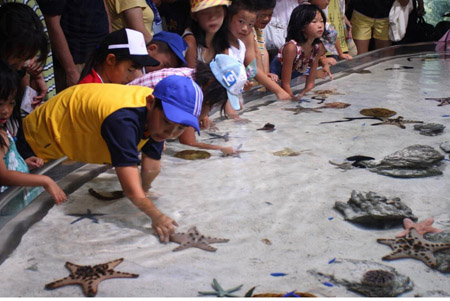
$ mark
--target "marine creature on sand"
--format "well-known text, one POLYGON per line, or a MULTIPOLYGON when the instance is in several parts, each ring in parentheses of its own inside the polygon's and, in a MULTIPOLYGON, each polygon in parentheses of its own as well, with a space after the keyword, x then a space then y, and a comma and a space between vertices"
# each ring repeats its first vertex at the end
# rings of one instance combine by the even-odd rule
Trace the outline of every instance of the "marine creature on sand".
POLYGON ((66 262, 65 267, 70 270, 70 275, 66 277, 44 285, 46 289, 53 289, 68 285, 76 284, 81 285, 85 296, 90 297, 96 296, 98 290, 98 286, 101 281, 113 278, 136 278, 140 276, 137 274, 127 273, 113 270, 113 269, 125 259, 121 258, 109 262, 92 266, 88 265, 83 266, 74 264, 70 262, 66 262))
POLYGON ((88 191, 91 195, 100 200, 104 200, 107 201, 119 199, 125 197, 123 190, 110 191, 98 191, 92 188, 91 187, 88 191))
POLYGON ((306 152, 310 151, 310 149, 305 150, 295 151, 292 149, 288 147, 283 148, 285 149, 278 151, 272 153, 276 156, 286 157, 287 156, 298 156, 303 153, 306 152))
POLYGON ((175 233, 170 235, 170 241, 175 242, 181 244, 177 248, 173 249, 174 252, 183 250, 191 247, 195 247, 206 251, 215 252, 217 249, 209 245, 215 243, 225 243, 229 241, 229 239, 216 238, 202 235, 195 226, 189 229, 187 233, 175 233))
POLYGON ((234 295, 231 294, 241 289, 243 285, 240 285, 236 287, 227 290, 223 289, 216 279, 213 279, 213 283, 211 285, 214 290, 215 291, 199 291, 198 293, 201 295, 213 296, 222 297, 238 297, 234 295))
POLYGON ((308 112, 313 112, 322 113, 322 112, 318 110, 323 109, 330 108, 337 109, 341 109, 346 108, 351 105, 350 104, 342 102, 334 102, 330 103, 327 103, 322 106, 313 108, 306 108, 300 105, 298 105, 294 108, 284 108, 284 110, 291 111, 293 111, 295 116, 296 115, 303 112, 310 113, 308 112))
POLYGON ((377 239, 377 242, 388 245, 394 250, 391 253, 381 258, 384 260, 393 260, 403 258, 414 258, 422 261, 431 268, 437 268, 437 262, 435 257, 434 252, 441 250, 450 248, 450 243, 434 243, 426 240, 421 236, 418 233, 416 229, 412 228, 409 231, 406 237, 391 239, 377 239))
POLYGON ((436 106, 441 106, 450 105, 450 97, 447 97, 443 98, 424 98, 427 100, 434 100, 439 102, 440 103, 436 106))
POLYGON ((258 128, 257 130, 268 131, 274 131, 275 129, 275 125, 270 123, 266 123, 262 128, 258 128))
POLYGON ((88 219, 92 220, 93 223, 97 223, 99 222, 96 216, 102 216, 107 214, 96 213, 92 213, 90 209, 87 209, 87 213, 78 213, 66 214, 66 215, 78 217, 79 218, 70 223, 73 224, 80 221, 84 219, 88 219))
POLYGON ((400 127, 401 129, 405 129, 407 127, 403 124, 408 123, 423 123, 423 121, 409 120, 405 120, 404 117, 400 116, 396 117, 398 118, 380 118, 383 120, 380 122, 371 124, 371 126, 384 125, 394 125, 400 127))
POLYGON ((209 152, 200 150, 184 150, 174 154, 175 157, 187 160, 193 160, 206 159, 210 158, 211 154, 209 152))
POLYGON ((417 223, 414 223, 411 219, 407 218, 406 217, 403 221, 403 225, 405 229, 405 230, 396 235, 397 238, 403 237, 407 235, 408 234, 410 229, 415 229, 419 235, 423 235, 427 233, 439 233, 443 231, 443 230, 436 228, 432 227, 433 222, 434 224, 434 219, 430 217, 421 222, 417 223))

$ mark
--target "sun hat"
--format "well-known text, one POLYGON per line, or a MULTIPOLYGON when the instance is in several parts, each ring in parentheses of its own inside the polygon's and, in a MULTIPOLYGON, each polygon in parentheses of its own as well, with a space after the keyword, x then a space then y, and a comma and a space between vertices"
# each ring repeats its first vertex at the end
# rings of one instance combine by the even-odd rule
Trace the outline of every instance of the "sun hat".
POLYGON ((240 109, 239 94, 242 93, 245 84, 247 80, 247 76, 246 71, 244 65, 234 58, 228 55, 222 54, 218 54, 210 63, 211 69, 215 77, 223 87, 225 87, 227 91, 228 99, 233 109, 238 110, 240 109))
POLYGON ((190 1, 191 5, 191 12, 195 12, 206 9, 212 7, 221 5, 225 5, 227 6, 231 5, 231 1, 229 0, 192 0, 190 1))
POLYGON ((141 32, 126 28, 122 28, 107 35, 104 39, 102 43, 104 45, 108 45, 107 48, 111 53, 124 55, 129 56, 132 61, 141 66, 158 66, 160 62, 156 60, 149 56, 146 46, 144 37, 141 32))
POLYGON ((181 36, 175 33, 170 32, 166 31, 163 31, 159 32, 153 36, 152 41, 160 41, 165 42, 182 62, 184 65, 188 65, 185 59, 185 54, 188 46, 187 44, 181 36))
POLYGON ((191 78, 177 75, 169 75, 157 83, 153 92, 153 96, 161 100, 164 113, 169 120, 175 123, 193 127, 200 133, 199 123, 198 118, 201 112, 203 99, 203 94, 201 89, 191 78))

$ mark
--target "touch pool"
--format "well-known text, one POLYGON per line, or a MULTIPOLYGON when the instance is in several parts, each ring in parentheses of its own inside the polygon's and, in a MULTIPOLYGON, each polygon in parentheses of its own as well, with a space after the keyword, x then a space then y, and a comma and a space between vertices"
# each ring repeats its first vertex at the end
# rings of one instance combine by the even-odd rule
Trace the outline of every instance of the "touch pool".
POLYGON ((80 265, 94 265, 125 258, 115 270, 139 275, 138 278, 110 279, 99 283, 97 297, 197 297, 200 291, 212 291, 211 284, 215 278, 225 290, 242 285, 233 295, 242 296, 255 286, 254 294, 269 293, 307 292, 319 296, 355 297, 360 295, 342 284, 346 279, 358 277, 364 268, 394 270, 408 283, 408 289, 400 296, 450 296, 449 274, 432 269, 419 260, 410 258, 384 262, 382 257, 393 252, 389 246, 377 243, 377 238, 392 239, 404 229, 399 225, 391 229, 369 228, 345 221, 343 215, 333 208, 336 201, 347 202, 353 190, 365 192, 371 191, 390 198, 397 197, 410 208, 419 221, 433 216, 435 228, 450 231, 450 177, 448 169, 448 156, 439 146, 450 139, 450 105, 438 106, 439 102, 425 99, 450 97, 450 56, 435 53, 423 45, 408 49, 396 47, 363 56, 352 61, 334 67, 334 81, 318 80, 315 90, 333 90, 323 102, 311 92, 301 104, 305 108, 315 108, 327 103, 342 102, 351 105, 344 108, 328 108, 295 114, 287 109, 295 109, 298 103, 275 101, 271 94, 248 93, 246 105, 241 117, 252 121, 246 124, 222 119, 217 112, 211 117, 217 121, 218 135, 228 135, 228 141, 204 131, 198 139, 202 141, 234 146, 246 151, 235 157, 222 157, 220 151, 209 151, 212 157, 202 160, 184 160, 173 156, 176 152, 190 148, 175 141, 168 143, 162 159, 163 169, 153 186, 154 202, 162 211, 179 222, 178 232, 186 232, 194 225, 203 235, 229 239, 228 242, 210 244, 218 250, 211 253, 194 247, 172 253, 179 243, 161 244, 151 232, 151 221, 127 200, 101 201, 89 195, 88 190, 119 190, 120 186, 112 169, 87 182, 70 195, 67 203, 52 208, 24 234, 19 245, 0 266, 0 296, 27 297, 83 297, 81 286, 71 285, 52 290, 43 289, 46 284, 67 276, 71 273, 64 266, 67 261, 80 265), (348 156, 363 155, 379 160, 406 147, 417 144, 429 146, 445 156, 440 165, 441 175, 413 178, 398 178, 375 173, 363 168, 342 169, 328 162, 344 162, 348 156), (414 124, 405 123, 404 129, 391 124, 371 126, 380 120, 362 119, 336 123, 321 123, 362 116, 359 111, 369 108, 388 108, 407 120, 441 124, 446 127, 441 135, 427 136, 414 129, 414 124), (278 156, 273 153, 288 149, 298 154, 294 156, 278 156), (276 126, 274 131, 259 131, 267 122, 276 126))

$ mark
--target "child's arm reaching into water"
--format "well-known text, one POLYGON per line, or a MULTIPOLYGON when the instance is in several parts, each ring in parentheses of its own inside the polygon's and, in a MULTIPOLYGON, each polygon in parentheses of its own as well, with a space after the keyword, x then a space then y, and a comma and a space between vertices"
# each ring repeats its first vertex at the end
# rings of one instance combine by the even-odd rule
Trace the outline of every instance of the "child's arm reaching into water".
POLYGON ((232 155, 237 153, 238 152, 231 147, 210 144, 199 142, 196 140, 194 128, 190 127, 188 127, 181 135, 179 138, 180 143, 204 149, 208 149, 219 150, 225 155, 232 155))
MULTIPOLYGON (((43 186, 46 191, 51 195, 57 205, 58 205, 66 201, 67 198, 64 192, 53 179, 45 175, 31 174, 7 169, 4 159, 0 159, 0 184, 7 186, 17 186, 32 187, 43 186)), ((0 150, 0 154, 1 158, 4 157, 9 147, 9 145, 0 150)), ((7 137, 2 131, 1 135, 7 139, 7 137)))
POLYGON ((294 96, 290 86, 291 76, 292 78, 293 66, 296 55, 297 50, 296 46, 292 43, 289 43, 284 47, 283 52, 283 60, 281 78, 281 86, 290 96, 293 100, 299 100, 300 98, 294 96))

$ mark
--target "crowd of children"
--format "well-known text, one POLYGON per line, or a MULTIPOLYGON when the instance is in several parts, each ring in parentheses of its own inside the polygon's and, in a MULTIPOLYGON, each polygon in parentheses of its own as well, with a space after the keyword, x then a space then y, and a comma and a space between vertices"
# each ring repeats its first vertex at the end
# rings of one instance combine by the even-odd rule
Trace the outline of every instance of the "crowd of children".
MULTIPOLYGON (((147 193, 153 181, 160 171, 160 161, 166 139, 179 138, 181 143, 201 148, 221 150, 225 155, 236 154, 236 149, 196 141, 195 133, 212 125, 207 116, 214 107, 220 107, 221 113, 239 119, 238 110, 242 109, 241 93, 258 83, 271 92, 280 100, 298 100, 313 87, 316 77, 332 76, 329 66, 339 60, 352 58, 340 44, 341 31, 327 22, 326 10, 331 0, 298 1, 289 16, 284 41, 275 55, 266 47, 265 30, 278 3, 274 0, 190 0, 190 11, 176 13, 170 10, 170 5, 187 0, 167 1, 162 6, 168 15, 164 28, 174 28, 174 32, 157 30, 153 26, 159 17, 155 4, 150 0, 132 1, 106 0, 90 0, 93 11, 85 13, 91 17, 96 12, 108 20, 110 32, 104 34, 83 62, 77 61, 77 71, 66 73, 72 77, 57 94, 46 101, 41 93, 34 97, 24 92, 31 87, 41 92, 45 86, 42 73, 51 46, 61 63, 69 61, 74 65, 72 50, 82 48, 80 36, 74 39, 72 34, 83 35, 82 28, 96 28, 94 21, 66 32, 52 24, 63 16, 68 20, 73 9, 71 0, 61 1, 58 11, 52 12, 50 1, 38 0, 32 5, 43 4, 45 21, 52 23, 49 28, 50 45, 42 22, 30 6, 31 1, 26 4, 0 2, 0 80, 0 152, 5 160, 0 160, 0 185, 3 191, 8 186, 43 186, 59 205, 66 200, 66 196, 56 183, 47 176, 30 174, 28 170, 41 167, 45 161, 66 156, 72 160, 88 163, 110 164, 114 167, 125 194, 135 205, 152 219, 152 227, 162 241, 167 241, 177 223, 158 210, 150 200, 147 193), (306 86, 300 94, 294 95, 290 87, 291 78, 306 75, 306 86), (20 115, 23 102, 31 103, 32 110, 20 115), (53 41, 67 34, 64 40, 53 41)), ((32 197, 28 194, 21 203, 28 203, 32 197)), ((337 28, 343 27, 343 17, 338 22, 337 28)))

